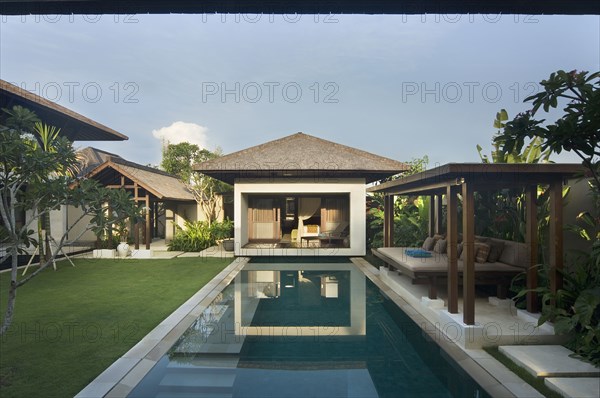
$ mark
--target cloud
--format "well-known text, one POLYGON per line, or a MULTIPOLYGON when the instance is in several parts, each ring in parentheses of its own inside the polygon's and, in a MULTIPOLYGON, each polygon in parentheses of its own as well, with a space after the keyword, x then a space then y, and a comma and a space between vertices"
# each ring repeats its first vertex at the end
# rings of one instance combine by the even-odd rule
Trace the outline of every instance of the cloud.
POLYGON ((198 145, 201 148, 207 148, 207 136, 208 128, 194 123, 188 123, 181 121, 176 121, 169 126, 160 128, 152 131, 153 136, 163 142, 167 143, 175 144, 183 142, 187 142, 198 145))

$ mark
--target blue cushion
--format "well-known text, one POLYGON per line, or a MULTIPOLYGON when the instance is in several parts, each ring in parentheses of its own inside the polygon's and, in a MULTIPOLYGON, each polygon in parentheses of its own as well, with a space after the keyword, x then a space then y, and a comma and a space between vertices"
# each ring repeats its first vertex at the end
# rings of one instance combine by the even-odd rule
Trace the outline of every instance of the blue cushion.
POLYGON ((405 249, 405 254, 412 257, 421 258, 425 258, 432 257, 432 253, 428 251, 418 248, 416 249, 405 249))

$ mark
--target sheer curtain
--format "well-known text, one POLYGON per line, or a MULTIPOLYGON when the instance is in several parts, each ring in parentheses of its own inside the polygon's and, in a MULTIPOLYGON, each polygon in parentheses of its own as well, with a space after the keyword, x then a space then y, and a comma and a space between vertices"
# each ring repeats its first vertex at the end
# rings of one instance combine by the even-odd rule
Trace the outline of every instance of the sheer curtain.
POLYGON ((303 233, 304 221, 308 219, 313 216, 320 207, 321 203, 321 198, 307 198, 301 197, 298 201, 298 227, 297 242, 301 245, 301 238, 303 233))

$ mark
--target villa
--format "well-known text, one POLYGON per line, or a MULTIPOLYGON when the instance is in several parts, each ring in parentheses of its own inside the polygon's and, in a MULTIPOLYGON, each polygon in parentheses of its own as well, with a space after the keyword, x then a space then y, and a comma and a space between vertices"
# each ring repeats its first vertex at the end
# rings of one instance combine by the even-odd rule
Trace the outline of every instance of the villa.
POLYGON ((292 135, 233 153, 196 165, 195 170, 230 184, 234 185, 234 215, 235 255, 242 256, 272 255, 295 256, 311 255, 362 256, 366 251, 365 221, 366 198, 366 185, 407 170, 407 165, 397 161, 302 133, 292 135))

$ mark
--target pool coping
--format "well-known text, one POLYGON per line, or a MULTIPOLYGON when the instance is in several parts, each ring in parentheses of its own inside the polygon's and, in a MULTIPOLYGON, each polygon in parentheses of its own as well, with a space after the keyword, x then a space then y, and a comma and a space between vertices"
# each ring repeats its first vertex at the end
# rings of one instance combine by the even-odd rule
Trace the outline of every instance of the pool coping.
POLYGON ((439 324, 435 325, 427 317, 427 312, 419 309, 410 304, 390 286, 379 277, 379 270, 363 258, 359 257, 349 258, 353 263, 363 271, 367 277, 415 322, 430 338, 492 397, 544 397, 537 390, 525 382, 484 350, 480 349, 465 348, 445 336, 439 324))
POLYGON ((113 363, 77 394, 74 398, 126 397, 161 358, 176 341, 185 330, 190 327, 203 310, 211 303, 222 289, 229 284, 251 258, 245 257, 236 257, 232 262, 191 297, 174 311, 127 352, 113 363))

